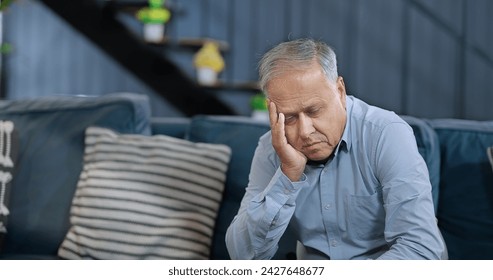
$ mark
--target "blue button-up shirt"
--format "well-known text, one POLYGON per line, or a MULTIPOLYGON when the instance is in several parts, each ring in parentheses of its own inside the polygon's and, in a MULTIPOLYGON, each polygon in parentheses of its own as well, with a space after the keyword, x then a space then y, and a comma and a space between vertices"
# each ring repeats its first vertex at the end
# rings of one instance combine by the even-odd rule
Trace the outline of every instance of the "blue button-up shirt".
POLYGON ((445 247, 436 223, 427 166, 418 151, 412 128, 394 113, 369 105, 349 95, 346 99, 347 121, 342 138, 333 155, 325 164, 308 164, 300 181, 292 182, 280 171, 280 161, 272 146, 270 132, 261 137, 253 159, 248 186, 239 210, 227 232, 226 241, 230 256, 234 259, 271 259, 277 250, 279 240, 290 223, 300 243, 298 258, 313 259, 317 258, 346 259, 439 259, 444 255, 445 247))

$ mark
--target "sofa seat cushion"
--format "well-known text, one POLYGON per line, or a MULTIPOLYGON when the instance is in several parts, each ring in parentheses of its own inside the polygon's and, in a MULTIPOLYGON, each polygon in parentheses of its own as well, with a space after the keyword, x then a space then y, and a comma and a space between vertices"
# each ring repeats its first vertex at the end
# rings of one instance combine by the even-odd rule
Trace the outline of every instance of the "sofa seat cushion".
POLYGON ((203 143, 194 143, 184 140, 162 135, 152 136, 119 134, 105 128, 91 127, 87 129, 83 170, 71 208, 71 227, 59 251, 59 256, 66 259, 208 259, 217 213, 222 199, 226 172, 231 152, 229 146, 203 143))
POLYGON ((493 259, 493 175, 487 154, 487 148, 493 146, 493 122, 450 119, 439 119, 430 121, 432 126, 438 134, 440 142, 441 160, 440 191, 438 213, 439 226, 442 231, 449 253, 449 259, 493 259))
POLYGON ((63 240, 69 226, 69 209, 82 167, 82 157, 84 150, 84 131, 88 126, 96 125, 110 128, 123 133, 137 133, 150 134, 149 118, 150 114, 149 99, 144 95, 122 93, 96 97, 54 96, 23 100, 0 101, 0 120, 9 120, 13 122, 19 136, 19 149, 18 160, 10 195, 10 213, 4 245, 1 254, 56 255, 59 245, 63 240))
POLYGON ((52 255, 42 254, 38 255, 32 254, 0 254, 0 260, 7 260, 11 261, 12 260, 60 260, 60 258, 56 255, 52 255))

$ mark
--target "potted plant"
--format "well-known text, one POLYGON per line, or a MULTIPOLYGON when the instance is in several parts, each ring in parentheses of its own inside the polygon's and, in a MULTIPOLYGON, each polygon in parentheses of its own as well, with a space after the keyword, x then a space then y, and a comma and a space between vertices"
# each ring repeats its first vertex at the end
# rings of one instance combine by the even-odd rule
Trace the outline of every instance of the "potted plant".
POLYGON ((220 72, 224 69, 225 65, 224 60, 221 55, 219 50, 219 46, 217 42, 211 41, 206 41, 199 51, 195 54, 194 59, 194 65, 197 70, 197 78, 199 84, 208 86, 212 86, 217 84, 217 77, 220 72))
POLYGON ((148 0, 148 7, 143 8, 139 10, 137 14, 137 18, 144 23, 143 34, 144 32, 144 40, 148 42, 155 43, 159 43, 163 41, 164 37, 165 28, 165 24, 170 20, 171 16, 170 10, 164 7, 165 0, 148 0))
POLYGON ((261 92, 251 97, 250 104, 252 110, 252 114, 251 117, 254 119, 264 121, 269 121, 269 116, 268 109, 267 100, 264 94, 261 92))
POLYGON ((7 43, 1 43, 0 46, 0 54, 8 54, 12 52, 13 48, 11 44, 7 43))
MULTIPOLYGON (((4 42, 2 42, 3 38, 2 37, 1 30, 0 33, 0 55, 8 54, 12 52, 13 48, 11 44, 4 42)), ((2 19, 2 12, 15 0, 0 0, 0 30, 2 27, 1 17, 2 19)), ((0 59, 0 66, 1 64, 1 57, 0 59)), ((1 68, 0 70, 1 72, 1 68)))

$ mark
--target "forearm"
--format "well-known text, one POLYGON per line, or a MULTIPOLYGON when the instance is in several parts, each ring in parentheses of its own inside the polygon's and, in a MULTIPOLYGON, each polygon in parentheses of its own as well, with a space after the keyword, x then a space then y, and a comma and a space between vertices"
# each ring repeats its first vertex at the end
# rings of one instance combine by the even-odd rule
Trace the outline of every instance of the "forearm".
POLYGON ((283 173, 278 170, 269 184, 263 191, 256 194, 248 195, 251 190, 247 189, 247 193, 236 217, 228 229, 226 236, 226 243, 231 259, 269 259, 273 257, 277 250, 279 240, 284 233, 295 210, 295 200, 299 190, 305 182, 292 183, 283 173))
POLYGON ((408 260, 429 259, 441 259, 446 258, 446 247, 437 225, 433 213, 432 199, 430 193, 422 193, 412 199, 401 203, 399 207, 387 206, 388 216, 393 218, 388 218, 385 234, 387 240, 391 246, 388 251, 381 255, 378 259, 404 259, 408 260))

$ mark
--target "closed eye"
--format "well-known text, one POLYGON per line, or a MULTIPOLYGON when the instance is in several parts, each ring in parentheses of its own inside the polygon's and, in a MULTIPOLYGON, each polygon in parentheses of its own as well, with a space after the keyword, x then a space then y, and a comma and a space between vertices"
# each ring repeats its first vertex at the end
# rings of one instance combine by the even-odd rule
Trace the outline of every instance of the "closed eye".
POLYGON ((308 108, 305 112, 307 116, 312 117, 316 117, 321 111, 320 107, 310 107, 312 108, 308 108))
POLYGON ((296 121, 296 116, 292 115, 288 115, 286 116, 285 117, 285 124, 287 125, 291 125, 295 123, 296 121))

